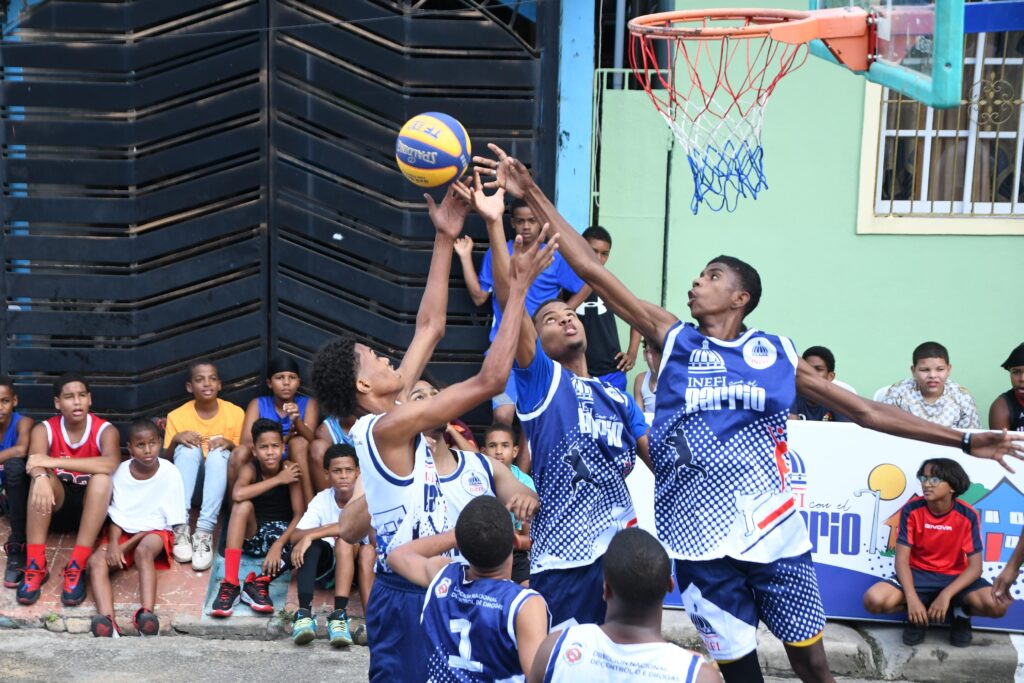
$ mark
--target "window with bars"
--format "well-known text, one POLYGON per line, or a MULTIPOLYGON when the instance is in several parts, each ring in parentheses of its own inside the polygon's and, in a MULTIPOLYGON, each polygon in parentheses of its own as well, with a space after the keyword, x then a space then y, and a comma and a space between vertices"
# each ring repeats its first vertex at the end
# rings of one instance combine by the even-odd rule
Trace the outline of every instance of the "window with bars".
POLYGON ((874 216, 891 217, 911 216, 926 217, 983 218, 1024 216, 1024 177, 1021 172, 1024 153, 1024 108, 1021 101, 1024 88, 1024 31, 966 34, 962 105, 954 109, 936 110, 884 87, 881 91, 877 145, 871 157, 876 160, 872 207, 874 216))

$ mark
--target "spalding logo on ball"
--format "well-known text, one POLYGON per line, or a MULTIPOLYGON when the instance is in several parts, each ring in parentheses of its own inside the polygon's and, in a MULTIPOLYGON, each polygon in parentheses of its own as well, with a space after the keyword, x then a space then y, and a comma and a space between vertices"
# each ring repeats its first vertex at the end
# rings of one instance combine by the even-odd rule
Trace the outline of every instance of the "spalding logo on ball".
POLYGON ((450 182, 460 177, 467 167, 471 157, 471 145, 469 137, 461 123, 449 115, 435 112, 427 112, 413 117, 402 127, 396 142, 396 160, 400 170, 413 183, 422 187, 436 187, 450 182))

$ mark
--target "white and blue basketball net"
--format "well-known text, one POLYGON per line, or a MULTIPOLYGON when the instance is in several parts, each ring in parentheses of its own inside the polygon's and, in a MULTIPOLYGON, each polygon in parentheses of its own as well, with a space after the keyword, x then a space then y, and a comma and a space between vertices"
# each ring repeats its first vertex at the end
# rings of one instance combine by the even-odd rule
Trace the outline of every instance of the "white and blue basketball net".
POLYGON ((708 40, 684 33, 669 36, 633 36, 630 53, 634 72, 686 154, 694 181, 691 209, 695 215, 702 204, 715 211, 735 209, 740 198, 755 198, 767 188, 761 134, 767 100, 781 78, 805 62, 807 54, 806 45, 783 44, 765 36, 708 40))

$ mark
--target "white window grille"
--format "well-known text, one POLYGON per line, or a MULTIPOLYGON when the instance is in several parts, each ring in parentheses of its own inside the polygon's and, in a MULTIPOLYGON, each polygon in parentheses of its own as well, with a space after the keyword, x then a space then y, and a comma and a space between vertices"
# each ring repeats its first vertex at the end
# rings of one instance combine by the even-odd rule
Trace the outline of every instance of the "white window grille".
POLYGON ((1019 525, 1024 526, 1024 512, 1014 511, 1010 513, 1010 522, 1015 525, 1019 525))
POLYGON ((985 510, 984 521, 988 524, 999 524, 999 510, 985 510))
POLYGON ((876 216, 1012 217, 1024 215, 1024 180, 1021 173, 1024 150, 1024 108, 1021 101, 1024 88, 1024 31, 965 35, 965 51, 962 106, 938 111, 886 88, 882 92, 873 205, 876 216))
POLYGON ((1018 536, 1005 536, 1004 547, 1011 549, 1016 548, 1018 541, 1018 536))

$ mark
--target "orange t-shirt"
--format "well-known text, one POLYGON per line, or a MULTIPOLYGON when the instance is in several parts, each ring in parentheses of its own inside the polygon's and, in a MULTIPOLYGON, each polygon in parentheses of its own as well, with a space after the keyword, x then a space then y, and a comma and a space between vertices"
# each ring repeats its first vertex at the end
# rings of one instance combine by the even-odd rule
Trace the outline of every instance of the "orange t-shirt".
POLYGON ((194 400, 188 402, 168 414, 165 435, 164 448, 168 448, 175 435, 181 432, 194 431, 202 436, 202 449, 205 457, 208 451, 207 444, 213 438, 222 437, 237 445, 240 441, 245 415, 244 410, 238 406, 222 399, 218 398, 218 411, 212 418, 204 419, 197 414, 194 400))

